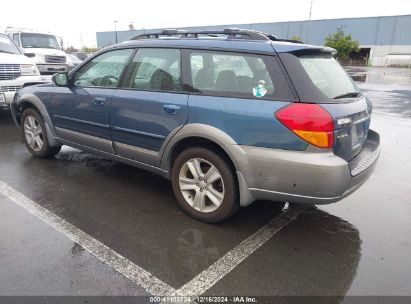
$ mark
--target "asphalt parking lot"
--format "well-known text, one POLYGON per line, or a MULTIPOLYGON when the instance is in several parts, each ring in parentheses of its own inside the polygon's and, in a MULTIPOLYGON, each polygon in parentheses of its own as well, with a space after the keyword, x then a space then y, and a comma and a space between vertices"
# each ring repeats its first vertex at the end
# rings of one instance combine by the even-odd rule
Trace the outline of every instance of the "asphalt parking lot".
POLYGON ((0 114, 0 295, 95 295, 149 295, 156 291, 165 291, 171 294, 190 294, 243 296, 358 296, 393 295, 411 296, 411 69, 349 68, 349 72, 374 103, 374 112, 371 127, 381 134, 381 155, 375 173, 365 185, 351 196, 336 204, 313 207, 292 206, 283 210, 283 204, 260 201, 240 210, 232 219, 216 225, 204 224, 192 219, 181 211, 173 195, 171 185, 168 181, 145 171, 66 147, 53 159, 46 160, 33 158, 19 139, 19 135, 7 111, 0 114))

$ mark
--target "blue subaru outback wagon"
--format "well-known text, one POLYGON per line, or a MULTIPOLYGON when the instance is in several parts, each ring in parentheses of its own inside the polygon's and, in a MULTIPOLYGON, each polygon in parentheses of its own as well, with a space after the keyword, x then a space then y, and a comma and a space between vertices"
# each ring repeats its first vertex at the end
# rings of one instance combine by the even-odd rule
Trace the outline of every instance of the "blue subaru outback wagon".
POLYGON ((16 96, 12 106, 13 117, 20 130, 28 150, 37 157, 49 157, 58 153, 62 145, 67 145, 158 173, 171 180, 175 195, 182 208, 194 218, 207 222, 218 222, 230 216, 240 207, 261 199, 283 202, 322 204, 339 201, 362 185, 373 172, 379 153, 379 135, 369 128, 372 105, 333 57, 333 49, 280 39, 265 33, 247 30, 228 29, 223 31, 187 32, 171 30, 132 37, 128 41, 101 50, 69 73, 54 74, 52 83, 34 85, 23 88, 16 96))

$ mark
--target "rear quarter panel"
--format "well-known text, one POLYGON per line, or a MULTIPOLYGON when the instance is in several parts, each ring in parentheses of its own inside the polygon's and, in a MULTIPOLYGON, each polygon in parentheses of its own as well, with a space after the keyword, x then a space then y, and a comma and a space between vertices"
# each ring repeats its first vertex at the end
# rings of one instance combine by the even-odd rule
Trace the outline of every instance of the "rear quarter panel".
POLYGON ((188 124, 192 123, 196 123, 213 126, 229 135, 237 144, 242 145, 301 151, 307 148, 308 144, 293 134, 278 121, 274 118, 274 113, 281 108, 289 104, 289 102, 281 101, 260 100, 250 99, 190 95, 189 100, 189 115, 188 124))

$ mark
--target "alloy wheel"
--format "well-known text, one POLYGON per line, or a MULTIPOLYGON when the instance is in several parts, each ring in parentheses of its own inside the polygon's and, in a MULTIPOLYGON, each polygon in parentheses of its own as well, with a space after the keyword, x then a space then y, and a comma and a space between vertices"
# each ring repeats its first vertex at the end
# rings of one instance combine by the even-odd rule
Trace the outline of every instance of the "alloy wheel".
POLYGON ((193 158, 184 163, 180 170, 179 181, 180 190, 187 203, 193 208, 198 211, 206 213, 212 212, 218 209, 221 205, 224 199, 225 192, 223 179, 221 174, 213 164, 206 160, 199 158, 193 158))
POLYGON ((42 128, 38 120, 35 116, 31 115, 29 115, 25 118, 24 123, 24 132, 26 140, 31 149, 32 149, 37 152, 41 150, 43 146, 44 141, 43 132, 42 128))

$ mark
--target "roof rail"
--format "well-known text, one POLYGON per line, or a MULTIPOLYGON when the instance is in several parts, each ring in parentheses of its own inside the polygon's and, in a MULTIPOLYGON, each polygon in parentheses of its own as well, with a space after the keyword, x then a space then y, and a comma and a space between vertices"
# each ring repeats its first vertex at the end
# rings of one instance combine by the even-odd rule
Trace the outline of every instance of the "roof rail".
POLYGON ((232 28, 228 28, 223 30, 205 31, 192 31, 173 29, 167 29, 160 31, 156 32, 152 32, 141 34, 136 35, 127 39, 132 40, 148 39, 164 37, 185 38, 199 38, 199 36, 204 36, 217 37, 221 35, 227 36, 227 39, 241 39, 250 40, 281 41, 286 42, 303 44, 303 42, 298 40, 286 39, 278 38, 273 35, 258 31, 244 29, 232 28))
POLYGON ((173 29, 168 29, 161 31, 157 32, 153 32, 136 35, 129 38, 128 40, 135 40, 157 38, 163 37, 188 38, 199 38, 199 36, 204 36, 217 37, 223 35, 227 36, 227 39, 235 39, 258 40, 277 40, 277 38, 271 35, 261 32, 250 30, 241 29, 235 28, 226 28, 228 29, 220 30, 194 31, 189 31, 173 29))

